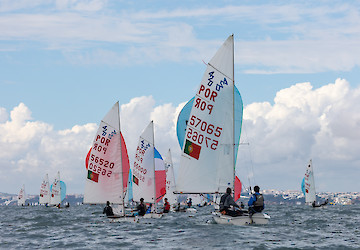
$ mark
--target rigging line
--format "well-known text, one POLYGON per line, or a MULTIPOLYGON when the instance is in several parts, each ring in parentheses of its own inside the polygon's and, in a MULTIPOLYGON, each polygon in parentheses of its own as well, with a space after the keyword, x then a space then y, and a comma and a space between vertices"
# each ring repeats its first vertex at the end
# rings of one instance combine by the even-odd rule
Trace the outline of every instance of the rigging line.
MULTIPOLYGON (((250 169, 249 171, 249 167, 247 164, 248 178, 249 185, 251 188, 250 172, 252 175, 252 177, 254 181, 255 184, 256 182, 254 172, 254 170, 252 158, 251 147, 250 143, 247 143, 248 147, 249 145, 249 150, 248 150, 250 157, 250 169)), ((245 136, 247 141, 249 141, 248 138, 247 132, 246 130, 245 123, 243 123, 243 128, 244 136, 245 136)))
POLYGON ((235 86, 235 82, 233 78, 234 77, 230 77, 225 74, 209 63, 207 64, 210 66, 221 74, 227 78, 228 78, 232 81, 234 82, 234 86, 235 86))

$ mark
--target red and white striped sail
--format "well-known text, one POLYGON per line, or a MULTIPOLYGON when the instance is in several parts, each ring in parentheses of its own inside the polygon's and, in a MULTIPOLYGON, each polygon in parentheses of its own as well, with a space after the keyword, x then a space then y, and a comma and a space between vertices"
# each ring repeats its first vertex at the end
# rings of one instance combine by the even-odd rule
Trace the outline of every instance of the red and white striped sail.
POLYGON ((114 204, 123 204, 124 193, 126 189, 129 167, 128 158, 123 159, 123 154, 127 155, 125 144, 120 131, 120 125, 119 102, 117 102, 101 121, 97 132, 94 139, 92 147, 88 154, 86 162, 87 168, 84 197, 84 203, 89 204, 104 204, 108 201, 114 204))
POLYGON ((234 81, 233 77, 234 73, 233 69, 234 61, 234 41, 233 36, 231 34, 208 64, 200 84, 197 90, 186 129, 177 181, 177 191, 184 193, 225 193, 227 187, 233 187, 235 175, 234 138, 234 81))

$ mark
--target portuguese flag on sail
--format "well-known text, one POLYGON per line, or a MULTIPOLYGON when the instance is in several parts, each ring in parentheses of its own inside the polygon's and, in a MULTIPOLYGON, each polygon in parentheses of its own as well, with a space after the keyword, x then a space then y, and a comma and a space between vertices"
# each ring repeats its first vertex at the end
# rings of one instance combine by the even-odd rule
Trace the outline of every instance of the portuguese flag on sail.
POLYGON ((88 179, 98 183, 99 175, 98 173, 95 173, 89 170, 88 171, 88 175, 87 177, 88 179))
POLYGON ((194 143, 186 139, 186 141, 184 149, 184 153, 185 153, 194 158, 198 160, 199 158, 200 153, 201 149, 201 146, 194 143))

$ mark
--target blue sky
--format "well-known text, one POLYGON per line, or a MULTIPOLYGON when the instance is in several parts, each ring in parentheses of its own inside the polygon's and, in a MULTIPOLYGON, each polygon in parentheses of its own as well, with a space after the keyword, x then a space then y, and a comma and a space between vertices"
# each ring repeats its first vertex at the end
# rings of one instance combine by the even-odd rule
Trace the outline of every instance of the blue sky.
MULTIPOLYGON (((29 193, 37 193, 43 176, 47 171, 51 179, 59 169, 71 193, 82 193, 84 184, 83 159, 95 133, 97 124, 117 100, 122 106, 122 126, 132 159, 139 134, 152 118, 155 122, 157 146, 164 155, 169 147, 173 150, 174 164, 178 162, 179 150, 175 136, 174 122, 183 104, 192 97, 200 81, 207 62, 230 34, 235 36, 235 80, 244 101, 244 127, 249 137, 241 140, 249 141, 256 183, 267 189, 298 189, 308 160, 313 158, 317 188, 321 191, 360 191, 360 186, 353 176, 359 176, 359 130, 360 119, 356 112, 359 102, 360 49, 358 43, 360 36, 360 4, 356 1, 211 1, 183 1, 179 3, 167 1, 53 0, 19 1, 1 0, 0 5, 0 145, 0 191, 17 193, 24 182, 29 193), (307 129, 307 124, 314 122, 314 127, 307 129), (318 109, 307 109, 311 105, 318 109), (301 117, 301 121, 290 120, 301 117)), ((239 172, 248 169, 239 165, 239 172)), ((242 173, 246 180, 249 173, 242 173)))

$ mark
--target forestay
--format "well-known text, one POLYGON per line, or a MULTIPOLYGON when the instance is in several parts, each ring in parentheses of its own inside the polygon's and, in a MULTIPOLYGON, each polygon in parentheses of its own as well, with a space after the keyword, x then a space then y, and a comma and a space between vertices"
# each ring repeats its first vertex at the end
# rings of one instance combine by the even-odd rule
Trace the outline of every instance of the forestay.
POLYGON ((177 191, 184 193, 208 193, 225 192, 227 187, 233 187, 235 175, 234 168, 235 155, 234 152, 234 83, 233 78, 234 48, 233 36, 230 36, 210 61, 207 67, 195 97, 191 111, 189 120, 186 127, 186 133, 183 145, 177 184, 177 191))

